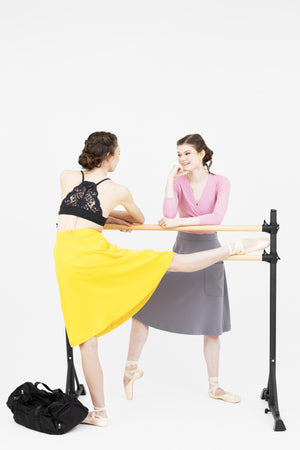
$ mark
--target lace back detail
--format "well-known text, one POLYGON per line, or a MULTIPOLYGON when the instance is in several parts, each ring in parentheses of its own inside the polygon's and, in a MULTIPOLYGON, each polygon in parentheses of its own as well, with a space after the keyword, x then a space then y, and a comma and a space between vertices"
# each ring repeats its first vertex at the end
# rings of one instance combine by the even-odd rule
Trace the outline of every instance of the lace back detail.
POLYGON ((102 213, 102 211, 98 197, 98 193, 96 184, 92 182, 87 181, 83 181, 80 185, 76 186, 65 198, 63 201, 63 205, 70 206, 80 208, 93 213, 102 213))

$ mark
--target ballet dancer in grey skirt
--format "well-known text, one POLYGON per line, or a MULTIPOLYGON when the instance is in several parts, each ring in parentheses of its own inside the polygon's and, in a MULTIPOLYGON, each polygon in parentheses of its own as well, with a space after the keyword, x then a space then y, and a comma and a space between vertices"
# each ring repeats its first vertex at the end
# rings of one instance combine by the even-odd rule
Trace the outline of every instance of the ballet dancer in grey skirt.
MULTIPOLYGON (((219 335, 230 330, 230 313, 226 278, 223 260, 205 269, 192 273, 166 273, 152 296, 142 309, 133 317, 128 356, 124 376, 124 386, 127 399, 133 399, 133 383, 144 374, 138 366, 138 361, 147 338, 149 326, 170 332, 194 335, 204 335, 204 354, 207 366, 210 397, 232 403, 240 402, 240 396, 223 390, 218 384, 220 343, 219 335)), ((230 189, 230 184, 227 178, 210 172, 213 153, 199 134, 191 134, 177 141, 178 159, 179 165, 175 165, 168 175, 163 208, 164 216, 158 223, 166 228, 184 225, 209 225, 221 223, 227 208, 230 189), (179 217, 175 218, 178 211, 179 217)), ((185 232, 179 231, 173 248, 176 253, 185 254, 208 250, 221 247, 216 233, 203 231, 185 232)))

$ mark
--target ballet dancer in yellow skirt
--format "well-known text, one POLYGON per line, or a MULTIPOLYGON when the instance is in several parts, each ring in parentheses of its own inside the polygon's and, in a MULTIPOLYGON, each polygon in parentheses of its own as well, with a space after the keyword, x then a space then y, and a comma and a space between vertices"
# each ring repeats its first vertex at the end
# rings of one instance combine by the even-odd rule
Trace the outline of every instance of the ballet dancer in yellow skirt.
POLYGON ((268 239, 245 239, 214 249, 191 254, 177 254, 170 251, 157 252, 149 249, 138 251, 121 249, 106 240, 102 233, 105 223, 116 223, 128 225, 135 223, 144 223, 144 215, 135 203, 129 189, 107 178, 107 174, 114 171, 119 161, 120 151, 116 135, 108 132, 94 132, 88 138, 78 161, 84 170, 80 171, 64 170, 61 175, 61 187, 62 201, 59 212, 57 236, 54 252, 55 264, 63 314, 68 336, 71 346, 80 346, 82 365, 94 408, 89 414, 83 423, 106 427, 108 421, 105 405, 103 387, 103 374, 98 355, 97 338, 109 332, 134 315, 147 301, 155 290, 166 271, 176 272, 192 272, 200 270, 225 259, 230 255, 246 253, 265 248, 269 245, 268 239), (114 210, 118 205, 122 205, 126 211, 114 210))

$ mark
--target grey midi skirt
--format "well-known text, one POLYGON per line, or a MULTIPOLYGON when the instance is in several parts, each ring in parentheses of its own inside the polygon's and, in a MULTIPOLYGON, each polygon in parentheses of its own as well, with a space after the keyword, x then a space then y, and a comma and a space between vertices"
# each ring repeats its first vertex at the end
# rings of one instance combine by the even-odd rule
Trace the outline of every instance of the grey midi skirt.
MULTIPOLYGON (((193 273, 167 272, 164 276, 153 294, 141 310, 132 317, 143 323, 152 327, 171 332, 195 335, 218 335, 230 330, 230 313, 226 277, 223 262, 219 262, 207 268, 193 273)), ((179 231, 172 251, 181 254, 193 253, 216 248, 220 246, 216 233, 204 234, 195 234, 180 232, 179 231)))

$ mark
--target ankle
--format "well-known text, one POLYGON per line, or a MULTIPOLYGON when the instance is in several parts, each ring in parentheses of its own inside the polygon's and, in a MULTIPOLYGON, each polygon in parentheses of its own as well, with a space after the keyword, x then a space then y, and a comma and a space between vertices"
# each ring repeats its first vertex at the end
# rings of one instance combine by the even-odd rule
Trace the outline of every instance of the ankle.
POLYGON ((211 383, 218 383, 219 377, 217 376, 213 376, 215 377, 208 377, 208 381, 211 383))
POLYGON ((238 240, 238 241, 227 243, 227 246, 229 250, 229 254, 230 256, 233 255, 243 253, 243 247, 242 240, 238 240))
POLYGON ((126 366, 129 365, 138 365, 138 360, 127 360, 126 362, 126 366))
POLYGON ((211 391, 216 391, 219 387, 219 382, 218 377, 208 377, 209 385, 210 392, 211 391))
POLYGON ((98 413, 99 412, 104 412, 106 411, 106 407, 105 406, 103 407, 94 406, 93 409, 93 411, 98 413))
POLYGON ((125 373, 126 371, 128 372, 136 370, 138 367, 138 361, 131 360, 127 360, 125 366, 125 373))
POLYGON ((107 413, 105 405, 104 407, 100 407, 94 406, 94 408, 92 414, 94 414, 96 416, 107 417, 107 413))

